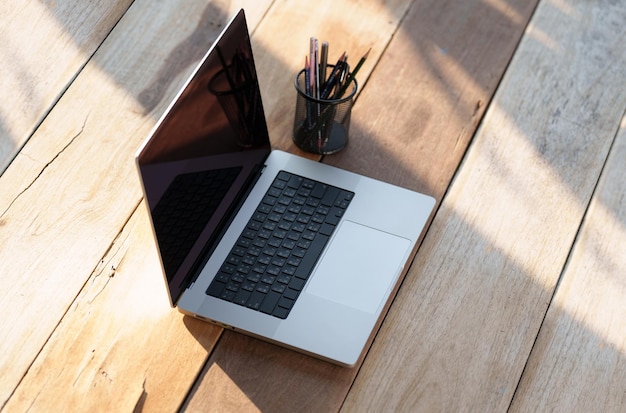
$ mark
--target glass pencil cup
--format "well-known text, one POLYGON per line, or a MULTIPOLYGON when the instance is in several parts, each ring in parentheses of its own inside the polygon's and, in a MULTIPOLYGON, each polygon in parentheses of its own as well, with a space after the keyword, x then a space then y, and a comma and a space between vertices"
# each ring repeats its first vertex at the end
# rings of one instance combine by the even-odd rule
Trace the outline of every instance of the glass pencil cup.
POLYGON ((358 86, 356 79, 352 79, 342 97, 337 99, 318 99, 306 94, 305 69, 302 69, 295 78, 295 85, 297 96, 293 130, 293 141, 300 148, 308 152, 318 154, 330 154, 338 152, 347 145, 351 113, 358 86))

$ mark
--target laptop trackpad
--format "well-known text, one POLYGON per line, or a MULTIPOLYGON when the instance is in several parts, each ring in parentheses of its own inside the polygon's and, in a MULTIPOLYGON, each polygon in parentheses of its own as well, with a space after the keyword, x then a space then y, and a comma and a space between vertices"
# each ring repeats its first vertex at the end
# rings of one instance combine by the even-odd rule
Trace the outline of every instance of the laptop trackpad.
POLYGON ((344 221, 336 231, 338 231, 328 248, 312 278, 306 290, 309 293, 351 307, 370 313, 374 313, 380 305, 382 300, 387 297, 388 290, 404 263, 405 255, 410 244, 410 240, 349 221, 344 221))

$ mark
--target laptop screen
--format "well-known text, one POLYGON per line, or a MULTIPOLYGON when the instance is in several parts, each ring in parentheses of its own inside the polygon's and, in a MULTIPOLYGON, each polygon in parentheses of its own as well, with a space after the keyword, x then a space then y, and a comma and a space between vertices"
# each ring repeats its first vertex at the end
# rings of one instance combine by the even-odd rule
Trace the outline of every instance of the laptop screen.
POLYGON ((241 10, 222 33, 175 101, 170 107, 139 154, 137 160, 165 274, 169 286, 171 299, 174 304, 197 266, 211 251, 257 175, 270 151, 269 140, 245 17, 241 10))

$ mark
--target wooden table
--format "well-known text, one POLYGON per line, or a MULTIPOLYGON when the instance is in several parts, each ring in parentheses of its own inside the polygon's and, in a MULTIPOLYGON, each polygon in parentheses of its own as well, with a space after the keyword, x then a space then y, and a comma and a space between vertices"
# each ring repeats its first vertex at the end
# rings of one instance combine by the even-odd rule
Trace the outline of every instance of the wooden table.
POLYGON ((80 2, 62 1, 3 2, 0 8, 0 164, 0 405, 3 411, 380 411, 626 411, 626 1, 535 0, 391 0, 245 1, 191 0, 80 2), (186 317, 169 308, 133 162, 134 152, 225 22, 239 7, 246 7, 273 146, 298 153, 289 138, 296 95, 291 84, 312 35, 331 41, 332 60, 346 49, 353 60, 371 48, 370 56, 359 75, 360 90, 353 113, 349 147, 322 161, 435 196, 438 208, 411 267, 367 355, 356 369, 342 368, 186 317))

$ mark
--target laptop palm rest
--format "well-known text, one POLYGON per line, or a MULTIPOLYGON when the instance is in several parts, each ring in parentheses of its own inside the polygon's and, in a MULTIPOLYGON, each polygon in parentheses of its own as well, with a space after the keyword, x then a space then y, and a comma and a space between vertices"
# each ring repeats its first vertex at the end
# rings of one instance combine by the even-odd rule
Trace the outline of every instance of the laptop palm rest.
POLYGON ((307 293, 350 307, 369 313, 375 313, 393 286, 393 281, 397 279, 402 266, 406 260, 407 249, 410 245, 410 240, 350 221, 344 221, 339 228, 306 289, 307 293))

